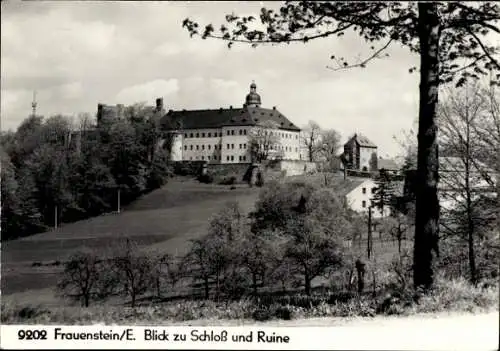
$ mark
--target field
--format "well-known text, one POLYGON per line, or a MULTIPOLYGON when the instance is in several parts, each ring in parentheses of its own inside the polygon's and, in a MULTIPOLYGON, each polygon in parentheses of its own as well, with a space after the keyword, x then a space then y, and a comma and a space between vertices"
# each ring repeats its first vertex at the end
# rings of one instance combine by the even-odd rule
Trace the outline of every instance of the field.
POLYGON ((189 246, 189 240, 203 235, 206 231, 209 218, 229 201, 237 201, 243 210, 248 212, 252 209, 259 192, 258 188, 252 188, 242 185, 232 190, 227 186, 201 184, 190 179, 173 179, 164 187, 144 196, 117 214, 109 214, 86 220, 64 225, 55 230, 2 244, 2 267, 1 286, 3 299, 13 299, 20 302, 37 299, 44 302, 51 300, 51 289, 57 281, 59 272, 62 268, 61 264, 71 253, 83 247, 99 250, 108 248, 125 236, 130 237, 139 244, 141 248, 158 252, 182 255, 189 246))

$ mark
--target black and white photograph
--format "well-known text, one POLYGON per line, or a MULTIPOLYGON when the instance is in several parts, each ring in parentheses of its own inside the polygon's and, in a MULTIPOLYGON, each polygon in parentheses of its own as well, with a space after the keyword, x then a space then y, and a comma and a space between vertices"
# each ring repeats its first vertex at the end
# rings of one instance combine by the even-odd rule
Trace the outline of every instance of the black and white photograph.
POLYGON ((103 348, 292 349, 499 350, 500 178, 500 2, 332 1, 8 1, 1 1, 1 348, 103 348))

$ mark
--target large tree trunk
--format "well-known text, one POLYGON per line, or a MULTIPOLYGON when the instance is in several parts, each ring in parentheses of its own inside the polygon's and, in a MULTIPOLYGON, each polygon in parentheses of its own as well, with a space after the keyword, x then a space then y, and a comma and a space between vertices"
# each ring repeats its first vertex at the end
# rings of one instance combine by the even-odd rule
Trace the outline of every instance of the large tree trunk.
POLYGON ((436 3, 428 2, 418 2, 419 24, 418 28, 420 44, 420 92, 418 142, 418 162, 416 182, 416 219, 414 249, 414 264, 413 268, 415 288, 420 287, 426 290, 432 286, 434 278, 433 265, 433 249, 438 256, 439 212, 439 202, 437 194, 438 174, 438 149, 437 140, 436 109, 438 100, 439 72, 439 48, 440 26, 436 3))

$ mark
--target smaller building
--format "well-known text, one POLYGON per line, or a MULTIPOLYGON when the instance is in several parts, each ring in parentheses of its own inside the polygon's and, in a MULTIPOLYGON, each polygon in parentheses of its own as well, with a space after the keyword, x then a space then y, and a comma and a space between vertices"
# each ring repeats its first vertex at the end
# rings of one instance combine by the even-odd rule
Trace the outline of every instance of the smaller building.
POLYGON ((373 160, 377 160, 377 146, 366 137, 356 133, 344 144, 344 151, 342 155, 343 166, 349 169, 354 170, 367 172, 373 170, 373 160))

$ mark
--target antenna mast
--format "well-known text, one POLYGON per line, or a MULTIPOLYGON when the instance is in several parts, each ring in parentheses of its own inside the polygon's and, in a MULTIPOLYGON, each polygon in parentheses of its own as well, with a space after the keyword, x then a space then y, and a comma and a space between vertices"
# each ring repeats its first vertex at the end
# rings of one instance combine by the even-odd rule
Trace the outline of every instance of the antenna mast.
POLYGON ((36 115, 37 102, 36 101, 36 91, 34 91, 33 94, 33 100, 31 105, 32 107, 32 116, 35 117, 36 115))

